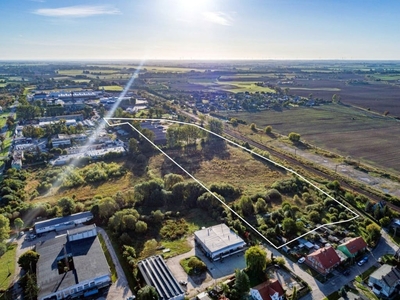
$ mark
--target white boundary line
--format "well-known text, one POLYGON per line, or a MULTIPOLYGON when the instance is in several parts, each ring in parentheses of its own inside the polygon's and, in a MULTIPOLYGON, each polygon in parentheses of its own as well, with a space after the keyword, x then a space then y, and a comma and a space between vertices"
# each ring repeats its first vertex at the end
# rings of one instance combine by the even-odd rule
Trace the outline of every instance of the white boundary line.
POLYGON ((276 162, 257 153, 222 136, 211 131, 196 124, 189 123, 166 119, 133 118, 104 118, 105 121, 110 127, 124 125, 128 125, 151 144, 159 151, 170 160, 184 172, 218 200, 221 204, 227 208, 244 223, 261 236, 266 241, 276 249, 279 249, 311 233, 319 229, 327 226, 349 222, 361 216, 344 205, 327 193, 295 171, 276 162), (130 123, 128 122, 114 124, 110 124, 108 120, 138 121, 160 121, 194 126, 218 137, 232 144, 277 166, 297 176, 323 194, 336 202, 355 215, 351 219, 339 221, 321 225, 289 241, 282 245, 277 246, 268 239, 230 207, 226 203, 221 200, 203 184, 161 149, 130 123))

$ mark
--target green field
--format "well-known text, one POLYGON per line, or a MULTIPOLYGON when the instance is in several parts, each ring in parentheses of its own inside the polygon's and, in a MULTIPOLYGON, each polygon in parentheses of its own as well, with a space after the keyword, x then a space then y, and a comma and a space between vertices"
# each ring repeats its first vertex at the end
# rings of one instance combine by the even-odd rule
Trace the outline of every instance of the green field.
POLYGON ((106 91, 122 91, 123 89, 123 87, 116 85, 112 85, 110 86, 99 86, 99 89, 104 89, 106 91))
POLYGON ((263 128, 268 125, 272 126, 274 131, 287 135, 293 131, 299 133, 304 140, 319 147, 348 156, 359 158, 377 167, 386 168, 393 171, 400 172, 400 163, 397 159, 398 148, 400 147, 400 142, 398 138, 400 131, 399 121, 386 117, 348 106, 331 104, 310 108, 299 107, 284 109, 280 111, 271 110, 253 113, 247 112, 233 113, 230 117, 235 117, 245 120, 249 123, 255 123, 259 128, 263 128))
POLYGON ((379 79, 385 81, 393 81, 400 80, 400 75, 395 74, 391 75, 384 75, 374 74, 373 77, 377 79, 379 79))
POLYGON ((275 91, 274 90, 267 87, 257 86, 254 82, 240 81, 217 81, 218 85, 214 85, 212 88, 215 90, 222 90, 236 93, 243 92, 262 92, 275 93, 275 91))
POLYGON ((14 277, 15 269, 15 261, 16 257, 17 245, 13 244, 9 246, 7 251, 4 255, 0 257, 0 266, 2 266, 0 269, 0 290, 3 289, 3 290, 7 289, 10 285, 14 277))
POLYGON ((290 90, 301 90, 318 91, 324 91, 339 92, 342 90, 338 88, 323 88, 325 87, 317 88, 304 88, 294 87, 290 87, 290 90))

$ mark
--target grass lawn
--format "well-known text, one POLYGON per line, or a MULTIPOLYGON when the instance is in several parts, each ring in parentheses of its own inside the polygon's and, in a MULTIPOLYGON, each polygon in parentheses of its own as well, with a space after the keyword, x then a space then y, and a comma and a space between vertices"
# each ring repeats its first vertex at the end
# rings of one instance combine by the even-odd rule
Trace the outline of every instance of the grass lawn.
MULTIPOLYGON (((3 143, 3 150, 0 151, 0 156, 4 156, 8 155, 9 151, 10 146, 11 148, 12 140, 12 136, 11 138, 13 131, 14 133, 14 127, 10 130, 6 131, 5 135, 5 139, 3 143)), ((0 120, 6 120, 1 117, 0 116, 0 120)))
POLYGON ((123 87, 116 85, 113 85, 109 86, 99 86, 99 89, 103 89, 103 87, 105 91, 122 91, 123 89, 123 87))
POLYGON ((106 258, 111 272, 111 278, 113 283, 116 282, 117 278, 118 278, 115 266, 112 259, 111 255, 107 247, 104 239, 102 235, 100 234, 98 234, 99 240, 106 258))
POLYGON ((4 255, 0 257, 0 290, 6 290, 9 286, 11 283, 14 276, 15 270, 15 264, 17 245, 13 244, 8 246, 8 250, 7 251, 4 255))
POLYGON ((177 240, 171 241, 161 241, 162 247, 163 245, 166 249, 170 249, 170 252, 164 253, 163 252, 163 256, 165 259, 188 252, 189 252, 192 248, 188 241, 186 237, 177 240))

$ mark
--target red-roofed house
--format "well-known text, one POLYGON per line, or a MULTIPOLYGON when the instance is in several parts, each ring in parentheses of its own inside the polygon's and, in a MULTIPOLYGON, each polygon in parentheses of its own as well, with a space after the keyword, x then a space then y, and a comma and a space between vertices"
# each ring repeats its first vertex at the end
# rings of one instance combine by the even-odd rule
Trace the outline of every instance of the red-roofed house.
POLYGON ((280 283, 277 279, 271 279, 258 285, 250 289, 250 293, 254 300, 283 300, 284 298, 285 292, 282 287, 280 283))
POLYGON ((336 248, 339 250, 347 256, 347 257, 352 258, 356 256, 358 254, 363 251, 367 248, 367 244, 362 237, 355 237, 340 245, 336 248))
POLYGON ((331 272, 340 262, 340 258, 336 252, 335 249, 330 246, 329 247, 325 247, 318 250, 306 256, 305 263, 312 268, 321 274, 325 275, 331 272))

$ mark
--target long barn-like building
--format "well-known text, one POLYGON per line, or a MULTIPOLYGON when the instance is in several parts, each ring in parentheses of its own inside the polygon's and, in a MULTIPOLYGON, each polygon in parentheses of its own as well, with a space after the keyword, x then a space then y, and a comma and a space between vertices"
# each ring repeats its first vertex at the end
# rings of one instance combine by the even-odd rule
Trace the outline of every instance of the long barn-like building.
POLYGON ((159 300, 183 300, 185 295, 181 287, 165 263, 161 256, 153 256, 139 262, 138 267, 147 285, 153 286, 156 290, 159 296, 159 300))
POLYGON ((88 211, 86 212, 77 213, 69 216, 57 218, 36 222, 34 225, 34 227, 36 234, 40 234, 52 231, 59 231, 71 229, 77 225, 85 223, 93 219, 93 214, 88 211))

